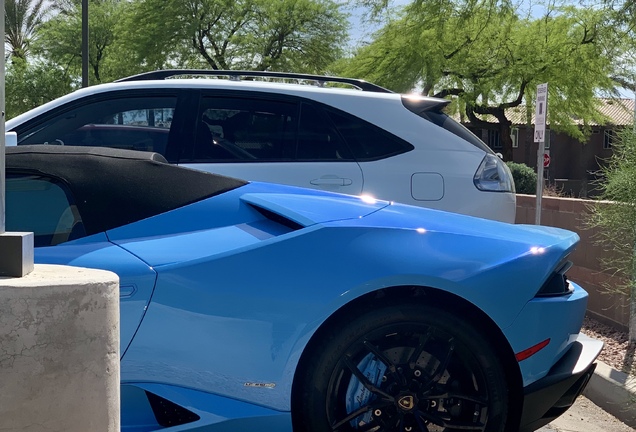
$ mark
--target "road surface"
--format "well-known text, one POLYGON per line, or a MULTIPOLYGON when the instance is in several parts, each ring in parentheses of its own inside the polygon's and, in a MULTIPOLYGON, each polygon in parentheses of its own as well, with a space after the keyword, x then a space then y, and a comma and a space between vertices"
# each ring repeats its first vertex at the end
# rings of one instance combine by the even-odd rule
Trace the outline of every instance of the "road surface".
POLYGON ((582 396, 580 396, 572 407, 563 415, 548 425, 538 430, 538 432, 634 432, 634 430, 597 406, 588 399, 582 396))

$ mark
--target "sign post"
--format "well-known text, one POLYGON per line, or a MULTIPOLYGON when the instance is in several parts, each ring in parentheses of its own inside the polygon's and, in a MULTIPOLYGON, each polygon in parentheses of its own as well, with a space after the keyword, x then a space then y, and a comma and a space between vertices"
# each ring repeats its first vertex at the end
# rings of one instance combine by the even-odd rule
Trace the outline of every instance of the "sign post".
MULTIPOLYGON (((543 179, 545 162, 545 138, 546 122, 548 87, 548 83, 537 85, 537 93, 535 109, 535 117, 534 142, 538 142, 537 161, 537 175, 536 198, 536 203, 535 224, 540 225, 541 219, 543 183, 543 179)), ((546 162, 549 164, 549 154, 546 162)))

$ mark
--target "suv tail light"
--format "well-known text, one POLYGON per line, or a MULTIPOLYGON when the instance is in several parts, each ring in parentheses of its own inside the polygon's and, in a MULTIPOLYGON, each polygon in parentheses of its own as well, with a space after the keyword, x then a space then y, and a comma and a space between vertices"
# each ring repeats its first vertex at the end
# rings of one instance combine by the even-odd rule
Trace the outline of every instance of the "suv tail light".
POLYGON ((487 153, 485 156, 475 174, 474 179, 475 186, 480 190, 485 191, 508 192, 515 192, 514 182, 510 171, 507 165, 498 157, 494 154, 487 153))

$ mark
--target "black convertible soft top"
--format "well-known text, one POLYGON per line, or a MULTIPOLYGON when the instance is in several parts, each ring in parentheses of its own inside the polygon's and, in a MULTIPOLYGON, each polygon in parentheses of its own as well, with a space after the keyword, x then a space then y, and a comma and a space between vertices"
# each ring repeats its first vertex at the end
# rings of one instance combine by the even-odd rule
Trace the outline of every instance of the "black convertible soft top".
POLYGON ((245 181, 172 165, 167 162, 163 156, 157 153, 108 148, 41 145, 6 147, 6 175, 23 174, 43 175, 53 177, 67 185, 74 197, 87 235, 98 233, 168 211, 246 185, 245 181))

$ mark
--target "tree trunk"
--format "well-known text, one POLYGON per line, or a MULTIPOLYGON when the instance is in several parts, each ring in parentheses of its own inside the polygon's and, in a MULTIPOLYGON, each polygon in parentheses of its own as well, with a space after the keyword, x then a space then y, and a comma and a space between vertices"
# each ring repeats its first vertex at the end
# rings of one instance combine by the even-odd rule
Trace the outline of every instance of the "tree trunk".
POLYGON ((511 132, 511 122, 507 120, 504 122, 500 122, 499 124, 500 142, 502 146, 502 153, 504 161, 513 161, 513 154, 511 132))
POLYGON ((504 161, 512 161, 513 152, 512 151, 512 139, 510 135, 512 122, 506 118, 506 117, 504 108, 494 107, 485 108, 467 104, 466 107, 466 114, 471 124, 476 127, 484 129, 497 130, 499 131, 500 135, 499 139, 502 146, 502 154, 504 161), (494 123, 482 120, 475 115, 478 114, 488 114, 497 118, 498 123, 494 123))
POLYGON ((629 329, 629 344, 633 346, 636 345, 636 282, 632 281, 630 292, 630 306, 629 329))

